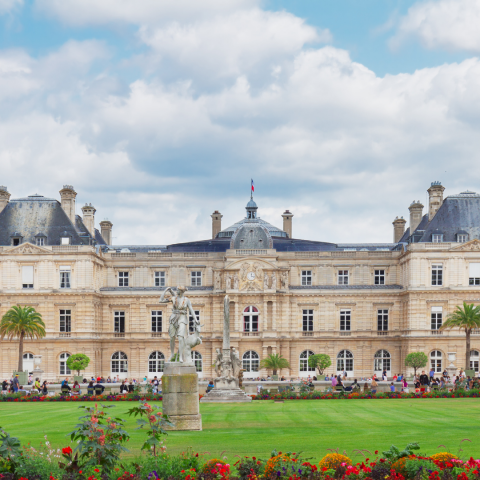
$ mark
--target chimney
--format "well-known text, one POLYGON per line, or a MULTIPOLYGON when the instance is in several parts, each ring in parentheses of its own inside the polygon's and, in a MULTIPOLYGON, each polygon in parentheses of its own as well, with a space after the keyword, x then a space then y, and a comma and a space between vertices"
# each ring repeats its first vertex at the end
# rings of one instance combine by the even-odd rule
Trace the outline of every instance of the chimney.
POLYGON ((429 194, 429 221, 431 221, 439 209, 443 202, 443 193, 446 188, 442 186, 440 181, 436 181, 431 183, 431 187, 427 190, 429 194))
POLYGON ((11 195, 8 191, 6 186, 0 186, 0 212, 4 211, 3 210, 9 202, 10 197, 11 195))
POLYGON ((75 225, 75 199, 77 195, 72 185, 64 185, 62 190, 60 190, 61 201, 61 205, 63 209, 69 218, 73 225, 75 225))
POLYGON ((95 231, 94 227, 95 223, 94 217, 96 210, 92 205, 91 202, 90 204, 86 204, 82 207, 83 221, 84 224, 88 231, 91 235, 94 239, 95 237, 95 231))
POLYGON ((212 238, 214 239, 221 230, 221 220, 223 216, 218 210, 215 210, 211 216, 212 220, 212 238))
POLYGON ((396 217, 396 218, 392 223, 394 227, 394 232, 393 239, 394 243, 398 243, 404 234, 405 230, 406 219, 405 221, 402 216, 401 218, 396 217))
POLYGON ((409 208, 410 212, 410 235, 412 235, 420 223, 422 219, 423 213, 423 208, 424 206, 418 200, 417 202, 413 201, 409 208))
POLYGON ((113 224, 107 219, 106 219, 100 222, 101 231, 101 234, 105 241, 107 245, 112 245, 112 230, 113 224))
POLYGON ((292 238, 292 220, 293 214, 288 210, 287 210, 282 214, 283 220, 283 231, 287 233, 289 238, 292 238))

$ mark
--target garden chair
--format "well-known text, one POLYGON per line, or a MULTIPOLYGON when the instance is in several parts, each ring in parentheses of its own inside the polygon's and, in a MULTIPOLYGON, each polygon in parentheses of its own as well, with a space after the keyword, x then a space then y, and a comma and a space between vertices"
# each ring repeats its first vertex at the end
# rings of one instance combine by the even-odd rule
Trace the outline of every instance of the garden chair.
POLYGON ((102 395, 103 392, 101 388, 95 388, 95 395, 100 396, 98 395, 102 395))
POLYGON ((87 387, 87 395, 92 396, 94 395, 94 389, 93 387, 89 387, 88 389, 87 387))
POLYGON ((61 390, 61 394, 64 395, 69 395, 69 391, 70 392, 68 388, 66 387, 62 387, 61 390))

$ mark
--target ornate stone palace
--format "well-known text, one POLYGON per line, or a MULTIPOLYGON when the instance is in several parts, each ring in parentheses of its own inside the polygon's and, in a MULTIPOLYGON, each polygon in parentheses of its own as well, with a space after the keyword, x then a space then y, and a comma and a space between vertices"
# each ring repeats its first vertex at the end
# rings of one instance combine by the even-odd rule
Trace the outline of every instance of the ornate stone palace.
MULTIPOLYGON (((285 210, 282 229, 273 226, 257 216, 257 205, 251 198, 246 207, 246 218, 223 230, 221 212, 212 213, 212 239, 169 245, 112 246, 112 222, 100 221, 100 231, 95 228, 95 208, 90 204, 81 207, 83 216, 75 215, 76 191, 69 185, 60 190, 61 201, 37 195, 11 200, 6 187, 0 187, 0 316, 13 305, 31 305, 42 314, 48 335, 40 341, 25 341, 24 369, 32 371, 33 355, 41 355, 46 378, 54 379, 70 375, 65 362, 70 354, 84 352, 92 360, 85 374, 134 378, 160 376, 169 350, 168 321, 172 307, 158 302, 166 286, 188 285, 188 296, 202 324, 203 343, 193 354, 197 369, 205 377, 212 377, 216 349, 222 347, 224 294, 230 297, 231 343, 239 352, 247 378, 267 373, 258 369, 260 360, 271 353, 280 353, 290 361, 291 369, 280 374, 291 377, 312 375, 306 360, 311 353, 328 353, 334 362, 329 372, 346 370, 350 376, 370 376, 375 371, 403 372, 406 353, 423 350, 428 356, 430 365, 439 373, 453 362, 457 366, 465 365, 465 334, 438 330, 447 314, 464 301, 480 304, 480 195, 469 191, 443 198, 444 187, 436 181, 430 186, 428 212, 420 202, 411 203, 409 228, 403 218, 393 220, 394 240, 391 244, 338 244, 294 238, 292 224, 293 214, 285 210)), ((11 375, 18 362, 18 341, 0 341, 0 373, 5 379, 11 375)), ((472 342, 471 366, 479 369, 480 332, 475 332, 472 342)))

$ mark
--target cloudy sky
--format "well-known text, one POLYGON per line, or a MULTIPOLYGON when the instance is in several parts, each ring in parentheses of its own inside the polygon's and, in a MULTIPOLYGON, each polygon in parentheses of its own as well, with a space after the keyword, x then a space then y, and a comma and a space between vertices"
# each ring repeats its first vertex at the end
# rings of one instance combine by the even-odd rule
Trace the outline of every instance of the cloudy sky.
POLYGON ((0 0, 0 184, 6 185, 14 198, 36 193, 57 198, 62 184, 73 184, 77 191, 77 214, 85 201, 95 205, 97 223, 106 217, 113 222, 115 244, 163 244, 209 238, 212 211, 222 211, 224 228, 243 218, 253 177, 260 217, 281 227, 281 213, 288 208, 294 213, 294 237, 335 242, 390 242, 394 216, 408 217, 408 207, 413 200, 425 201, 430 182, 440 179, 449 195, 468 189, 480 192, 480 2, 476 0, 201 0, 0 0))

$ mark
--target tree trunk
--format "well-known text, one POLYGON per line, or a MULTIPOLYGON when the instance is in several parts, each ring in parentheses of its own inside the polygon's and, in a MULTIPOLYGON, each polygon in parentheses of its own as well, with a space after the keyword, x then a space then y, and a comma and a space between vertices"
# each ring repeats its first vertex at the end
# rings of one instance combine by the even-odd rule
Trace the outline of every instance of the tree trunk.
POLYGON ((465 370, 469 370, 470 368, 470 341, 471 329, 467 329, 469 330, 466 330, 466 365, 465 370))
POLYGON ((273 371, 273 375, 277 375, 277 370, 276 369, 272 369, 273 371))
POLYGON ((24 334, 22 331, 20 336, 19 343, 19 353, 18 366, 18 370, 16 370, 20 372, 23 371, 23 346, 24 334))

